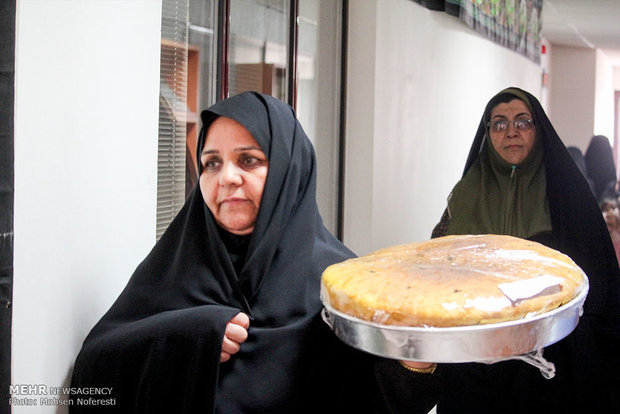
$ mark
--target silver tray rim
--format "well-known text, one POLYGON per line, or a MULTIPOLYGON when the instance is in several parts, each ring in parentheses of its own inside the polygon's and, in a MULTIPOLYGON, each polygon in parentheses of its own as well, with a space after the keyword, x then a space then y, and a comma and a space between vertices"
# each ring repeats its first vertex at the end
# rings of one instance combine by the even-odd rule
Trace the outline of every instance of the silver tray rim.
POLYGON ((559 341, 569 335, 575 328, 583 311, 583 305, 588 294, 589 286, 586 278, 586 284, 572 300, 557 308, 544 313, 498 323, 466 326, 444 327, 415 327, 392 325, 385 325, 360 319, 343 313, 333 308, 321 298, 324 306, 322 317, 339 339, 349 345, 366 352, 387 358, 416 361, 451 362, 479 362, 505 359, 535 351, 559 341), (506 345, 515 345, 523 334, 531 334, 535 336, 521 347, 517 346, 518 352, 514 353, 501 351, 496 351, 506 345), (467 352, 457 349, 457 345, 466 348, 467 352), (445 345, 445 341, 453 341, 453 345, 445 345), (496 342, 489 347, 487 342, 496 342))

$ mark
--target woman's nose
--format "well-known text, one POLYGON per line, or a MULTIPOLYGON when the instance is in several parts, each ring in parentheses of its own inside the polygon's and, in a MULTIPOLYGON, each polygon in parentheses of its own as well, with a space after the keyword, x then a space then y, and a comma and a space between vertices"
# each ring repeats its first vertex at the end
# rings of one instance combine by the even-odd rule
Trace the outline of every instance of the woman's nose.
POLYGON ((223 167, 221 171, 220 178, 220 185, 224 186, 233 185, 240 185, 242 182, 241 172, 242 172, 240 168, 232 162, 226 162, 223 167))
POLYGON ((511 137, 516 136, 518 131, 517 130, 514 125, 514 122, 509 122, 507 127, 506 134, 507 136, 511 137))

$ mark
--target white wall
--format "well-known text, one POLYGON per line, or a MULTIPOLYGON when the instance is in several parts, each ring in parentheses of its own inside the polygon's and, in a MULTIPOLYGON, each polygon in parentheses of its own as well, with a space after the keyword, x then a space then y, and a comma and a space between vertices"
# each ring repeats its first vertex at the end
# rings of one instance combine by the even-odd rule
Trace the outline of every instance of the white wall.
POLYGON ((594 131, 594 119, 596 100, 596 50, 555 45, 552 51, 552 65, 553 69, 550 74, 553 84, 550 102, 550 110, 548 114, 557 132, 567 146, 579 146, 584 152, 594 131))
MULTIPOLYGON (((156 213, 156 179, 161 1, 126 0, 122 2, 69 0, 18 0, 16 55, 14 269, 12 371, 12 384, 42 384, 52 387, 66 385, 71 368, 85 335, 118 295, 136 266, 154 244, 156 213)), ((40 406, 33 409, 15 406, 14 412, 56 413, 65 411, 54 406, 40 406)))
POLYGON ((614 84, 614 90, 620 90, 620 67, 616 66, 613 68, 614 84))
POLYGON ((593 135, 603 135, 607 137, 613 146, 614 132, 614 74, 612 62, 602 51, 596 50, 595 97, 594 120, 593 135))
POLYGON ((541 60, 540 65, 543 72, 542 76, 545 76, 546 84, 541 77, 541 93, 539 98, 541 104, 547 113, 548 115, 551 110, 550 99, 551 91, 553 88, 553 78, 549 75, 553 70, 552 61, 551 57, 553 52, 553 47, 544 37, 541 42, 541 48, 544 50, 541 53, 541 60))
POLYGON ((465 161, 486 102, 497 92, 508 86, 521 87, 540 97, 542 68, 530 60, 481 37, 454 17, 442 12, 433 12, 409 0, 369 0, 349 3, 349 30, 345 181, 345 221, 344 242, 360 255, 384 246, 427 239, 444 210, 448 194, 461 176, 465 161))
POLYGON ((585 152, 592 136, 597 135, 606 135, 613 144, 614 130, 614 90, 616 89, 613 63, 601 50, 555 45, 551 52, 552 67, 550 77, 554 86, 551 88, 549 116, 555 128, 567 146, 575 145, 585 152))

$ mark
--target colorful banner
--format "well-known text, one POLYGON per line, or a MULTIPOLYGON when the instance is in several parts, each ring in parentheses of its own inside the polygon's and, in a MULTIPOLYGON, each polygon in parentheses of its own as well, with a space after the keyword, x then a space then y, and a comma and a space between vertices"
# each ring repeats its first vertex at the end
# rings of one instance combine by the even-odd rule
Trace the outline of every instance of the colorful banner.
POLYGON ((469 26, 488 38, 527 57, 536 63, 540 63, 541 19, 542 6, 543 0, 461 0, 460 18, 469 26))

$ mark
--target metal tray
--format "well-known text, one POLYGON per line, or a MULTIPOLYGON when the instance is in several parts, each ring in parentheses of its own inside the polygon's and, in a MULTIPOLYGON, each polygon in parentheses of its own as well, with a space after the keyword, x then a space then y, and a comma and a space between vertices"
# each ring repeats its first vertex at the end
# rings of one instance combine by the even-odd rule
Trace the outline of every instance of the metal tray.
POLYGON ((539 350, 562 339, 571 333, 577 325, 588 290, 585 288, 573 300, 558 308, 540 315, 502 323, 457 327, 408 327, 377 324, 346 315, 333 309, 325 302, 322 314, 323 319, 343 342, 361 350, 384 357, 401 360, 439 362, 484 362, 501 360, 539 350))

